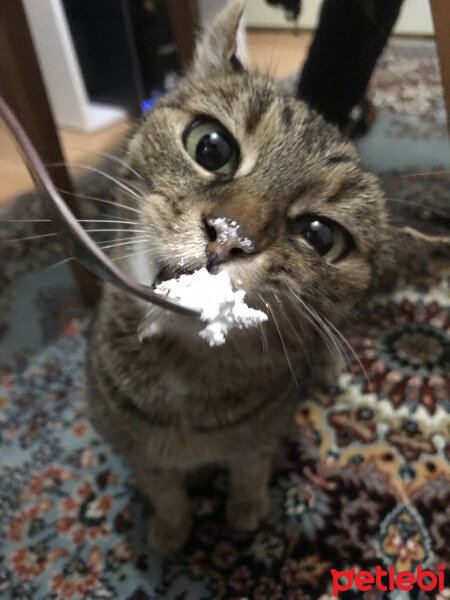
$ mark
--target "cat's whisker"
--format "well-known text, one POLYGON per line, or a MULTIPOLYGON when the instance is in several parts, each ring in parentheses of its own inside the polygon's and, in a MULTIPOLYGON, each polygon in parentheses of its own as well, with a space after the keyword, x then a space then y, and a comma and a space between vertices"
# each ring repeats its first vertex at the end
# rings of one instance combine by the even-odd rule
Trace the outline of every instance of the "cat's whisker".
MULTIPOLYGON (((258 327, 261 339, 263 351, 263 356, 266 355, 268 356, 271 367, 274 368, 273 358, 266 330, 262 323, 258 323, 258 327)), ((260 294, 259 296, 262 302, 265 303, 260 294)))
MULTIPOLYGON (((140 195, 135 192, 132 188, 126 185, 118 179, 107 173, 95 167, 89 165, 83 164, 78 164, 72 163, 70 167, 75 167, 87 170, 91 172, 95 173, 104 177, 122 189, 126 194, 134 199, 140 199, 140 195)), ((48 163, 44 166, 49 167, 67 167, 66 163, 62 162, 48 163)))
POLYGON ((53 264, 48 266, 43 270, 47 270, 52 269, 67 263, 76 259, 73 257, 68 257, 53 264))
POLYGON ((272 45, 271 52, 268 65, 267 66, 267 81, 268 83, 275 78, 276 69, 278 68, 280 59, 278 58, 277 62, 278 63, 274 64, 274 60, 275 52, 277 48, 279 40, 279 32, 277 32, 275 36, 275 40, 272 45))
POLYGON ((311 370, 312 367, 309 356, 309 354, 306 349, 306 347, 299 333, 292 322, 286 314, 286 312, 282 310, 282 304, 277 295, 275 293, 275 298, 277 302, 280 313, 284 318, 289 325, 293 333, 298 341, 301 348, 304 356, 311 370))
POLYGON ((336 337, 336 336, 330 329, 322 319, 316 311, 309 307, 305 303, 305 307, 310 310, 310 313, 314 319, 315 318, 318 323, 327 334, 333 347, 344 363, 345 365, 348 359, 348 358, 344 349, 342 345, 336 337))
POLYGON ((154 251, 154 249, 152 248, 147 248, 146 250, 129 254, 117 257, 113 257, 110 259, 114 261, 125 259, 144 254, 154 251))
POLYGON ((354 349, 347 339, 337 327, 332 323, 325 316, 323 317, 329 325, 336 333, 341 339, 346 346, 348 348, 359 365, 362 371, 368 386, 370 385, 370 381, 366 370, 359 357, 354 349))
POLYGON ((317 321, 322 328, 328 337, 332 345, 332 349, 330 351, 331 356, 335 356, 334 355, 333 349, 337 355, 344 365, 348 364, 350 362, 347 354, 342 344, 333 332, 325 323, 320 317, 317 312, 310 308, 311 314, 314 315, 317 321))
MULTIPOLYGON (((112 154, 108 153, 101 153, 90 150, 85 150, 87 149, 83 148, 81 150, 85 153, 89 154, 93 156, 96 156, 102 159, 105 159, 120 165, 125 168, 132 173, 137 177, 143 181, 145 181, 143 177, 135 170, 126 163, 126 161, 112 154)), ((67 147, 68 150, 72 150, 79 151, 80 149, 81 148, 67 147)))
POLYGON ((52 237, 56 237, 58 234, 54 232, 50 233, 40 234, 19 238, 15 238, 6 240, 2 240, 1 243, 2 245, 6 245, 7 243, 16 242, 26 241, 45 238, 52 237))
MULTIPOLYGON (((185 243, 181 244, 183 246, 183 250, 173 251, 171 253, 173 260, 179 262, 181 267, 185 264, 198 264, 198 257, 203 255, 204 251, 204 247, 194 242, 189 243, 185 243)), ((163 245, 159 244, 161 248, 162 254, 165 250, 163 245)))
POLYGON ((138 238, 133 240, 127 241, 123 241, 118 243, 106 245, 106 246, 98 244, 101 249, 104 250, 129 245, 131 244, 142 243, 146 242, 148 238, 138 238))
MULTIPOLYGON (((113 244, 104 246, 102 242, 96 244, 103 250, 104 250, 118 246, 141 242, 145 242, 147 238, 146 239, 138 238, 129 238, 134 240, 126 243, 128 244, 123 243, 113 244)), ((71 256, 66 258, 46 267, 44 270, 55 268, 62 265, 67 263, 73 260, 77 260, 76 257, 71 256)), ((109 242, 104 242, 107 243, 109 242)))
POLYGON ((104 199, 93 196, 86 195, 80 194, 74 192, 70 192, 60 188, 57 188, 58 191, 64 194, 75 197, 82 200, 89 200, 101 203, 107 204, 133 212, 139 215, 142 215, 142 212, 132 207, 119 203, 115 201, 104 199))
MULTIPOLYGON (((329 339, 323 330, 311 317, 302 310, 302 314, 304 318, 308 321, 318 334, 325 344, 330 352, 333 353, 334 349, 329 339)), ((292 290, 288 288, 288 290, 301 304, 305 308, 306 308, 301 300, 292 290)))
POLYGON ((300 334, 296 328, 292 325, 294 332, 296 332, 301 346, 307 363, 312 372, 313 366, 310 358, 310 354, 312 349, 311 340, 305 333, 305 329, 299 322, 298 325, 300 329, 300 334))
MULTIPOLYGON (((152 240, 148 238, 146 238, 144 239, 135 240, 140 242, 138 243, 145 243, 146 248, 150 248, 150 250, 156 250, 160 247, 158 245, 154 244, 151 243, 152 240)), ((120 238, 115 238, 117 239, 111 241, 115 242, 119 242, 121 241, 120 238)))
POLYGON ((129 217, 122 217, 120 216, 116 213, 102 213, 98 215, 94 213, 93 215, 86 215, 86 218, 92 216, 92 218, 96 218, 96 220, 104 222, 108 219, 112 219, 115 221, 117 221, 121 219, 128 219, 127 223, 130 223, 136 225, 142 226, 143 224, 142 222, 138 221, 131 221, 130 222, 129 217), (105 219, 97 219, 98 216, 105 217, 105 219))
POLYGON ((108 220, 106 219, 78 219, 79 224, 80 223, 110 223, 123 224, 141 226, 143 224, 135 221, 108 220))
POLYGON ((342 345, 336 337, 337 335, 343 343, 348 348, 360 367, 368 386, 370 383, 367 373, 362 363, 354 349, 342 333, 327 317, 318 315, 317 312, 310 308, 304 300, 303 300, 291 290, 294 295, 299 301, 310 313, 313 316, 320 322, 323 328, 326 329, 331 339, 333 339, 335 344, 338 344, 341 350, 339 353, 346 363, 345 358, 346 356, 348 362, 348 357, 342 345), (337 334, 333 334, 332 329, 337 334))
POLYGON ((273 311, 271 306, 269 302, 263 298, 259 293, 258 295, 261 300, 270 312, 276 328, 281 342, 286 359, 296 387, 299 387, 291 361, 289 357, 285 343, 273 311))
POLYGON ((297 295, 293 290, 289 289, 290 293, 296 298, 303 308, 308 311, 309 315, 305 314, 302 310, 303 315, 314 328, 322 339, 331 355, 334 356, 335 352, 338 354, 345 363, 345 353, 330 330, 325 325, 316 312, 308 306, 306 302, 297 295))
POLYGON ((113 237, 112 239, 98 242, 97 246, 98 245, 101 246, 102 244, 106 244, 112 242, 126 241, 138 239, 151 239, 148 235, 138 236, 132 235, 134 236, 124 237, 113 237))
MULTIPOLYGON (((100 228, 98 229, 84 229, 88 234, 101 233, 114 233, 127 232, 131 234, 134 233, 140 233, 145 235, 149 240, 151 239, 148 230, 138 230, 118 228, 117 229, 105 228, 100 228)), ((49 232, 47 233, 39 234, 21 237, 19 238, 13 238, 4 240, 0 240, 0 244, 5 245, 9 243, 33 240, 59 236, 59 232, 49 232)), ((118 241, 116 237, 109 240, 104 240, 104 243, 108 243, 116 240, 118 241)), ((135 239, 136 235, 132 237, 135 239)), ((96 242, 98 244, 100 243, 96 242)))
POLYGON ((103 153, 102 157, 103 156, 107 159, 117 163, 124 167, 145 183, 146 183, 144 177, 129 165, 127 164, 125 160, 121 159, 118 157, 107 153, 103 153))
POLYGON ((137 233, 148 234, 148 230, 136 230, 124 228, 111 229, 107 229, 101 228, 99 229, 86 229, 87 233, 93 233, 106 232, 120 232, 137 233))
POLYGON ((52 222, 52 220, 50 219, 0 219, 0 223, 35 223, 52 222))
POLYGON ((268 352, 268 346, 267 337, 263 327, 261 323, 258 323, 258 328, 260 335, 262 347, 263 356, 268 355, 270 359, 271 358, 268 352))
POLYGON ((298 341, 303 353, 303 355, 310 369, 311 371, 312 369, 312 364, 309 355, 309 353, 305 345, 301 336, 297 330, 294 326, 291 320, 281 311, 281 313, 289 324, 293 333, 298 341))
POLYGON ((127 179, 125 180, 122 178, 117 177, 117 181, 118 181, 124 184, 122 185, 128 186, 138 194, 138 198, 137 199, 138 201, 142 201, 143 195, 143 190, 139 188, 137 184, 140 182, 135 183, 127 179))

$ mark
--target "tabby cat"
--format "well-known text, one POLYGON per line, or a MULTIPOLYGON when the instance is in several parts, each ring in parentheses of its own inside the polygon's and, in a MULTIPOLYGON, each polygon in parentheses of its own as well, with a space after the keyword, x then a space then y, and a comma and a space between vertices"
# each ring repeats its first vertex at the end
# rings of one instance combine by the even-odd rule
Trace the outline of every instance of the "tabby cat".
POLYGON ((149 534, 150 544, 164 552, 180 549, 191 529, 191 507, 185 487, 186 476, 203 465, 222 465, 230 471, 226 517, 234 528, 253 530, 268 511, 268 479, 280 439, 289 430, 297 404, 313 381, 328 385, 336 381, 341 346, 345 344, 338 329, 351 318, 392 264, 392 229, 387 216, 385 200, 375 177, 361 170, 355 150, 335 128, 297 99, 282 96, 268 76, 248 73, 236 57, 236 32, 243 9, 242 0, 231 0, 199 42, 193 65, 188 75, 145 116, 128 147, 123 177, 127 179, 127 205, 150 240, 138 243, 136 255, 121 259, 121 267, 140 281, 148 284, 205 267, 214 272, 227 270, 235 287, 247 291, 247 304, 265 311, 270 319, 259 328, 231 331, 224 346, 211 348, 197 335, 200 327, 196 320, 174 314, 163 334, 140 343, 137 332, 148 305, 107 284, 92 328, 87 364, 90 417, 101 434, 122 454, 135 473, 136 483, 151 501, 154 508, 149 534), (218 236, 213 225, 217 218, 239 225, 239 236, 218 236))

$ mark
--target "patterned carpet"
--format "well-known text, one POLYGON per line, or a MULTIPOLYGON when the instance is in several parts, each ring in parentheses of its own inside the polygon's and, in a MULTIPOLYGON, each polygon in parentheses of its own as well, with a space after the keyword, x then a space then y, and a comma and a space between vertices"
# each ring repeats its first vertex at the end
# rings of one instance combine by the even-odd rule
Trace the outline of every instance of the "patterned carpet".
MULTIPOLYGON (((339 383, 329 394, 314 394, 298 408, 296 435, 285 443, 277 461, 271 485, 271 514, 256 533, 244 537, 223 522, 226 474, 219 471, 190 487, 195 509, 195 527, 188 543, 179 555, 161 556, 146 546, 145 538, 151 508, 133 487, 128 469, 92 429, 85 416, 83 364, 90 311, 81 305, 66 265, 45 268, 64 257, 59 241, 49 236, 36 241, 10 242, 0 246, 0 596, 4 600, 212 600, 332 600, 331 569, 375 570, 377 565, 415 572, 419 565, 437 574, 440 563, 447 564, 445 590, 413 590, 359 591, 355 587, 338 595, 343 600, 450 600, 450 325, 449 260, 436 259, 430 271, 373 303, 364 318, 345 332, 359 359, 350 352, 348 366, 339 383)), ((430 228, 443 228, 449 220, 428 210, 448 211, 450 194, 450 150, 445 137, 444 113, 434 48, 430 43, 392 43, 374 78, 373 95, 380 113, 373 129, 359 144, 364 162, 382 175, 393 209, 420 221, 428 220, 430 228)), ((6 218, 42 218, 42 207, 33 195, 18 200, 6 218)), ((46 231, 44 225, 7 223, 0 233, 4 240, 46 231)), ((84 195, 112 194, 105 184, 94 178, 79 183, 84 195)))

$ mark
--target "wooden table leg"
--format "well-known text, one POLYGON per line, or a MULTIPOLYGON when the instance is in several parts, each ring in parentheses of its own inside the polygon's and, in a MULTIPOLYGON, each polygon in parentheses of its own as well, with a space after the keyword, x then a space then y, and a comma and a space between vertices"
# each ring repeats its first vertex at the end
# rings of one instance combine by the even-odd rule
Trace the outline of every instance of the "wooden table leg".
POLYGON ((431 0, 431 6, 435 29, 438 54, 439 56, 444 95, 447 113, 447 123, 450 134, 450 0, 431 0))
POLYGON ((172 28, 172 32, 182 66, 185 70, 189 66, 192 60, 195 47, 196 33, 196 29, 198 25, 198 9, 197 0, 167 0, 167 5, 172 28))
MULTIPOLYGON (((35 52, 24 9, 21 0, 2 0, 0 7, 0 91, 22 124, 41 157, 44 163, 64 163, 64 158, 35 52)), ((98 281, 92 274, 73 260, 71 266, 83 300, 91 304, 98 296, 98 281)), ((74 190, 70 175, 66 167, 48 169, 56 186, 71 194, 74 190)), ((76 200, 71 195, 66 195, 65 200, 73 212, 77 214, 76 200)))

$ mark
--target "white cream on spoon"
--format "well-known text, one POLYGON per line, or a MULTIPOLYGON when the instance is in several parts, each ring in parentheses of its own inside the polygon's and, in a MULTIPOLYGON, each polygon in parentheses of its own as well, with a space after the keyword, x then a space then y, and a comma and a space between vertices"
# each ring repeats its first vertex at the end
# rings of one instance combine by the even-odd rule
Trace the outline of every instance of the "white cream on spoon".
MULTIPOLYGON (((201 320, 207 324, 198 334, 211 346, 217 346, 225 343, 228 332, 234 328, 244 329, 257 326, 268 319, 267 315, 262 311, 249 307, 244 300, 246 294, 244 290, 233 290, 228 272, 222 271, 215 275, 203 268, 189 275, 182 275, 178 278, 164 281, 155 288, 155 292, 180 301, 184 306, 198 310, 201 314, 201 320)), ((139 330, 140 340, 162 333, 166 319, 163 312, 160 318, 152 319, 153 308, 139 330)))

